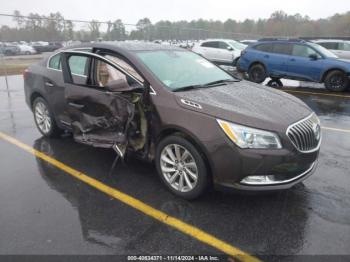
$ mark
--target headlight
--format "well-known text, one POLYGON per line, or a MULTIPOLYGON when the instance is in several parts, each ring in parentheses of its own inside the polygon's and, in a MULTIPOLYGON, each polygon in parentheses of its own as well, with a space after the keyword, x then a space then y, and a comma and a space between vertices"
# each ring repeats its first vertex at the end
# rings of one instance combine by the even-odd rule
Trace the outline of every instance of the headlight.
POLYGON ((278 149, 282 148, 282 146, 279 137, 275 133, 248 127, 232 123, 222 120, 216 119, 222 129, 229 138, 237 145, 241 148, 245 148, 268 149, 278 149))

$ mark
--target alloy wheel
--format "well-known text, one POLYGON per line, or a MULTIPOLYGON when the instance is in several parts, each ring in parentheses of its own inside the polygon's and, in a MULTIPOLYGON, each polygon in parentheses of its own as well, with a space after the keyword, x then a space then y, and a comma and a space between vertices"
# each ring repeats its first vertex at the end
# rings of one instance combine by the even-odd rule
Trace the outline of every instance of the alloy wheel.
POLYGON ((170 144, 165 146, 161 153, 160 158, 160 165, 162 173, 167 183, 173 188, 178 191, 183 192, 188 192, 195 188, 197 184, 198 178, 198 170, 197 165, 193 156, 187 149, 180 145, 176 144, 170 144))
POLYGON ((34 110, 35 120, 39 128, 44 134, 48 134, 50 132, 52 123, 51 124, 51 119, 48 108, 47 107, 43 102, 40 101, 36 103, 35 106, 34 110))
POLYGON ((330 80, 330 85, 334 90, 343 88, 344 83, 344 79, 342 75, 341 74, 337 74, 333 76, 332 76, 330 80))

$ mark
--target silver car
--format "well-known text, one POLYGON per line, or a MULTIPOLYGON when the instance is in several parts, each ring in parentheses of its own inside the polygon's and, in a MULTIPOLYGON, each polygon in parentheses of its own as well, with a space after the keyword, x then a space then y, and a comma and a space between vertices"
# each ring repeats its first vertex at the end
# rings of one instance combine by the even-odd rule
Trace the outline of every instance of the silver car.
POLYGON ((196 43, 192 49, 193 53, 194 52, 217 64, 224 65, 229 65, 236 66, 238 60, 241 54, 241 51, 245 49, 248 46, 234 40, 228 39, 208 39, 197 44, 196 43))
POLYGON ((315 40, 314 42, 328 49, 338 56, 340 58, 346 59, 350 59, 350 41, 342 40, 334 40, 328 39, 326 40, 315 40))

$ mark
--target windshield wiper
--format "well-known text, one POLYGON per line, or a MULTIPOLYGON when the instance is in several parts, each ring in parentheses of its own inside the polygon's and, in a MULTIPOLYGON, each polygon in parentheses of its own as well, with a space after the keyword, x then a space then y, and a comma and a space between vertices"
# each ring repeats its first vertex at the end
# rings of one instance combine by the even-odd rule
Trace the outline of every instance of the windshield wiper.
POLYGON ((201 85, 190 85, 188 86, 180 87, 174 90, 173 91, 173 92, 177 92, 190 90, 195 89, 202 88, 205 86, 201 85))
POLYGON ((223 80, 219 80, 207 83, 203 85, 204 87, 217 85, 220 84, 231 82, 238 82, 241 80, 235 79, 221 79, 223 80))
POLYGON ((190 90, 202 88, 212 87, 226 83, 231 82, 238 82, 241 80, 235 79, 224 79, 220 80, 214 81, 204 84, 200 85, 191 85, 178 88, 174 90, 173 91, 173 92, 177 92, 190 90))

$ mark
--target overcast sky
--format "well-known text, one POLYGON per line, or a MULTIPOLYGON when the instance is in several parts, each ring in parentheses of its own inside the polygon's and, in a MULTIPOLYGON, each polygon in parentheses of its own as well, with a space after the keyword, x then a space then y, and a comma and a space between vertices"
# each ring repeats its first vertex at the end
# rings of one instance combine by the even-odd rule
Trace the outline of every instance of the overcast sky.
MULTIPOLYGON (((236 1, 232 0, 59 0, 55 1, 47 0, 1 0, 1 4, 0 13, 11 13, 16 9, 20 11, 23 15, 33 12, 41 14, 46 14, 59 11, 68 19, 76 19, 89 20, 94 19, 102 21, 113 20, 120 18, 126 23, 136 23, 140 18, 147 17, 154 23, 160 20, 168 20, 172 21, 185 20, 189 20, 201 18, 208 19, 217 19, 223 21, 229 18, 238 20, 264 18, 269 17, 272 12, 276 10, 282 10, 290 14, 299 13, 303 15, 307 15, 312 18, 323 18, 328 17, 336 13, 343 13, 350 10, 350 0, 281 0, 240 0, 236 1)), ((0 19, 2 25, 11 19, 0 19)))

